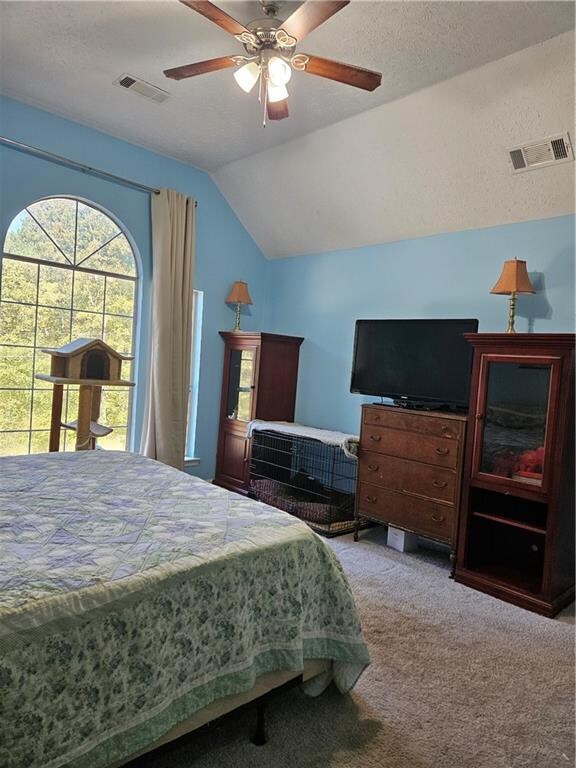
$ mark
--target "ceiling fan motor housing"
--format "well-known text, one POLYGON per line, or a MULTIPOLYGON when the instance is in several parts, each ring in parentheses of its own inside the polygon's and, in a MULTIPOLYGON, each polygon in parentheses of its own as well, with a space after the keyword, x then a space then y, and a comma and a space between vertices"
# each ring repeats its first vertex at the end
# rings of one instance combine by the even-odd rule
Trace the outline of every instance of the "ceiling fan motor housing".
POLYGON ((243 45, 246 51, 250 55, 254 55, 266 49, 289 53, 293 51, 297 42, 296 38, 289 35, 282 29, 283 20, 269 17, 268 18, 258 19, 251 22, 247 25, 248 34, 244 33, 235 36, 243 45))

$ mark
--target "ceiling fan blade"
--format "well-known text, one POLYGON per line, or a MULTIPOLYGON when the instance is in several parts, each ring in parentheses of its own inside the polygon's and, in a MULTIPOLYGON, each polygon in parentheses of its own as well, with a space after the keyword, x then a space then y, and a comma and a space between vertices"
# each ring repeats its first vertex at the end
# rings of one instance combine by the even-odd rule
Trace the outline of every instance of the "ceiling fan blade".
POLYGON ((228 32, 233 35, 245 33, 249 33, 248 29, 224 11, 219 8, 215 5, 207 0, 180 0, 181 3, 202 15, 228 32))
POLYGON ((237 57, 233 56, 225 56, 181 66, 165 70, 164 75, 170 79, 179 80, 235 66, 237 65, 237 57))
POLYGON ((374 90, 381 84, 382 74, 374 71, 324 58, 305 54, 308 60, 303 70, 308 73, 347 84, 370 91, 374 90))
POLYGON ((267 103, 267 115, 269 120, 281 120, 285 118, 289 117, 288 105, 288 101, 289 100, 285 99, 280 101, 267 103))
POLYGON ((281 28, 289 35, 300 41, 308 34, 336 13, 349 4, 350 0, 308 0, 304 4, 299 7, 286 21, 282 23, 281 28))

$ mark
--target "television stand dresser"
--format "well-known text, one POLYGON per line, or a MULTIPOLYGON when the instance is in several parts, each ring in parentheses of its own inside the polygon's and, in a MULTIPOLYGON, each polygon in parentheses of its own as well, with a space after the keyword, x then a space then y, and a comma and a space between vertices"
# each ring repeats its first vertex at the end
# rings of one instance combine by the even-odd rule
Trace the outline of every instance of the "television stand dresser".
POLYGON ((354 538, 358 541, 358 532, 361 519, 382 523, 449 545, 454 552, 458 522, 465 436, 467 419, 466 415, 448 412, 426 411, 408 411, 397 407, 372 404, 363 406, 359 452, 358 485, 356 497, 356 525, 354 538))

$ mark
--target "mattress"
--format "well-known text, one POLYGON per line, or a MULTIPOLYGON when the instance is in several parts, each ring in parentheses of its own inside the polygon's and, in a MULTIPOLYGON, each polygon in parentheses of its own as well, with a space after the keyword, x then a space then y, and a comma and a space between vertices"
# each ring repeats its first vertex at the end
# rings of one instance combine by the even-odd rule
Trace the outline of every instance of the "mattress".
POLYGON ((227 491, 140 456, 117 452, 97 451, 0 459, 0 764, 5 768, 103 768, 143 749, 213 701, 250 690, 261 675, 281 670, 302 671, 306 659, 330 659, 330 676, 343 692, 350 690, 369 661, 351 591, 341 567, 330 548, 302 522, 283 512, 227 491))

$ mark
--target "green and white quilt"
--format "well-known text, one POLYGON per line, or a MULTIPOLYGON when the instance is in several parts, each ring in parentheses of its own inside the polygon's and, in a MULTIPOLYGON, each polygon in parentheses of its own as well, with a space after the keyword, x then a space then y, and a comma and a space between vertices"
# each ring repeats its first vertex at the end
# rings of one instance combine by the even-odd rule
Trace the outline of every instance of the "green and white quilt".
POLYGON ((301 670, 305 659, 331 658, 333 679, 343 692, 350 690, 369 661, 351 590, 333 551, 303 523, 281 511, 229 492, 138 455, 97 451, 67 454, 60 453, 0 459, 0 765, 4 768, 102 768, 152 743, 179 722, 218 698, 250 689, 258 675, 277 670, 301 670))

